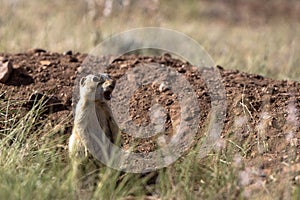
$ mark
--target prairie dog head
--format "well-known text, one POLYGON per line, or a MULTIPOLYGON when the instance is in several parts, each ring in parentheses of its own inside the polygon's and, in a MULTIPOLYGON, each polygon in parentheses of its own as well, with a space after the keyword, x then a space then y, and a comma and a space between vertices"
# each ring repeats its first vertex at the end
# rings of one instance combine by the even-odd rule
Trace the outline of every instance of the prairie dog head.
POLYGON ((97 101, 104 102, 110 100, 112 92, 115 86, 115 81, 108 76, 107 74, 103 74, 95 75, 90 74, 85 77, 81 78, 80 83, 80 98, 84 98, 86 100, 93 101, 97 101))

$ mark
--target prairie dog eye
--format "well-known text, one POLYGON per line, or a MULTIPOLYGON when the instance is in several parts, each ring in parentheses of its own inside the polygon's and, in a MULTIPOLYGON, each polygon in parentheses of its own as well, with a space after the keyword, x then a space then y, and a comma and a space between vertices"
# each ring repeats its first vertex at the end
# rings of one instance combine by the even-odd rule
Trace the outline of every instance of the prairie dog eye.
POLYGON ((95 82, 100 82, 100 78, 96 76, 94 76, 92 80, 95 82))

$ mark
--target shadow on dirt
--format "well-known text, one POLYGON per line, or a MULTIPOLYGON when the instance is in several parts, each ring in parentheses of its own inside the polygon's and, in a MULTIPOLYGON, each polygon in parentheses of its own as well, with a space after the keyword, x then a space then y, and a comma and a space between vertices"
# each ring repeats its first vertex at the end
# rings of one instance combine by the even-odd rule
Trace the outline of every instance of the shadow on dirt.
POLYGON ((11 75, 9 79, 5 84, 8 85, 14 86, 29 85, 33 83, 34 83, 34 79, 29 75, 27 73, 24 69, 18 68, 13 70, 11 75))

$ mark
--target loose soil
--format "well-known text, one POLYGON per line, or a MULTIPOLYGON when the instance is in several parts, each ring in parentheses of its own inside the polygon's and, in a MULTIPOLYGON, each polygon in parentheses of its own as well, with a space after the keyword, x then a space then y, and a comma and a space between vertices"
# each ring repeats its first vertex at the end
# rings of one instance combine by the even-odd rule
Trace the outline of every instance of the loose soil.
MULTIPOLYGON (((220 139, 216 145, 221 150, 226 150, 229 143, 236 145, 239 153, 243 158, 244 166, 240 173, 243 179, 243 174, 247 174, 247 181, 241 181, 241 185, 251 192, 265 190, 262 188, 270 188, 275 185, 284 191, 289 189, 278 183, 286 183, 300 185, 300 142, 299 120, 300 96, 300 83, 286 80, 274 80, 257 75, 244 73, 237 70, 226 70, 218 65, 215 69, 220 73, 226 94, 225 104, 226 114, 220 139)), ((5 84, 0 84, 1 88, 0 93, 3 101, 22 102, 18 104, 11 103, 10 110, 19 109, 18 116, 9 111, 9 117, 20 117, 31 108, 35 99, 41 99, 43 95, 47 96, 47 109, 43 116, 53 123, 58 123, 63 119, 71 116, 73 107, 76 103, 76 96, 72 105, 73 86, 77 77, 82 71, 80 67, 87 55, 86 54, 67 52, 63 54, 50 52, 39 49, 34 49, 25 53, 13 54, 0 53, 0 56, 9 59, 13 64, 14 69, 10 78, 5 84)), ((160 56, 150 56, 124 55, 113 61, 108 67, 106 72, 117 81, 129 70, 141 64, 153 63, 171 67, 188 80, 196 94, 200 111, 200 118, 198 126, 198 132, 195 138, 195 144, 206 134, 208 122, 211 118, 212 99, 211 94, 201 74, 212 69, 208 68, 199 69, 186 62, 173 58, 167 54, 160 56)), ((160 88, 161 83, 153 83, 140 86, 133 94, 130 100, 129 109, 131 120, 137 124, 150 123, 149 110, 153 101, 158 102, 167 111, 165 125, 167 131, 163 134, 169 139, 172 135, 174 126, 180 119, 180 106, 177 98, 172 91, 172 87, 164 89, 160 88)), ((123 147, 128 148, 133 142, 138 144, 135 151, 140 152, 150 152, 159 146, 156 136, 146 139, 136 139, 123 132, 123 147)), ((72 126, 72 120, 65 125, 64 134, 69 137, 72 126)), ((0 129, 5 127, 1 118, 0 129)), ((128 92, 132 88, 125 87, 128 92)))

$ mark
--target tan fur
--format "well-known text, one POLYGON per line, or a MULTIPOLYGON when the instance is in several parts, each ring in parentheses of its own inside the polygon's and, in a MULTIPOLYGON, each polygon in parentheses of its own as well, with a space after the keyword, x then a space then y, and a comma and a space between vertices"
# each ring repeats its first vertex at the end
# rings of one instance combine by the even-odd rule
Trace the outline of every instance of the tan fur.
MULTIPOLYGON (((114 87, 114 81, 105 74, 100 74, 99 76, 89 75, 80 80, 80 98, 76 107, 74 125, 69 141, 69 156, 72 162, 72 168, 77 190, 93 190, 94 186, 100 177, 99 176, 99 171, 103 165, 90 154, 88 146, 91 145, 98 145, 97 141, 92 139, 92 133, 100 134, 99 128, 99 124, 106 136, 112 143, 119 144, 120 142, 120 131, 118 126, 113 117, 110 107, 109 107, 105 98, 104 92, 109 92, 111 93, 114 87), (96 115, 91 114, 96 110, 96 115)), ((103 137, 98 135, 97 137, 103 137)))

